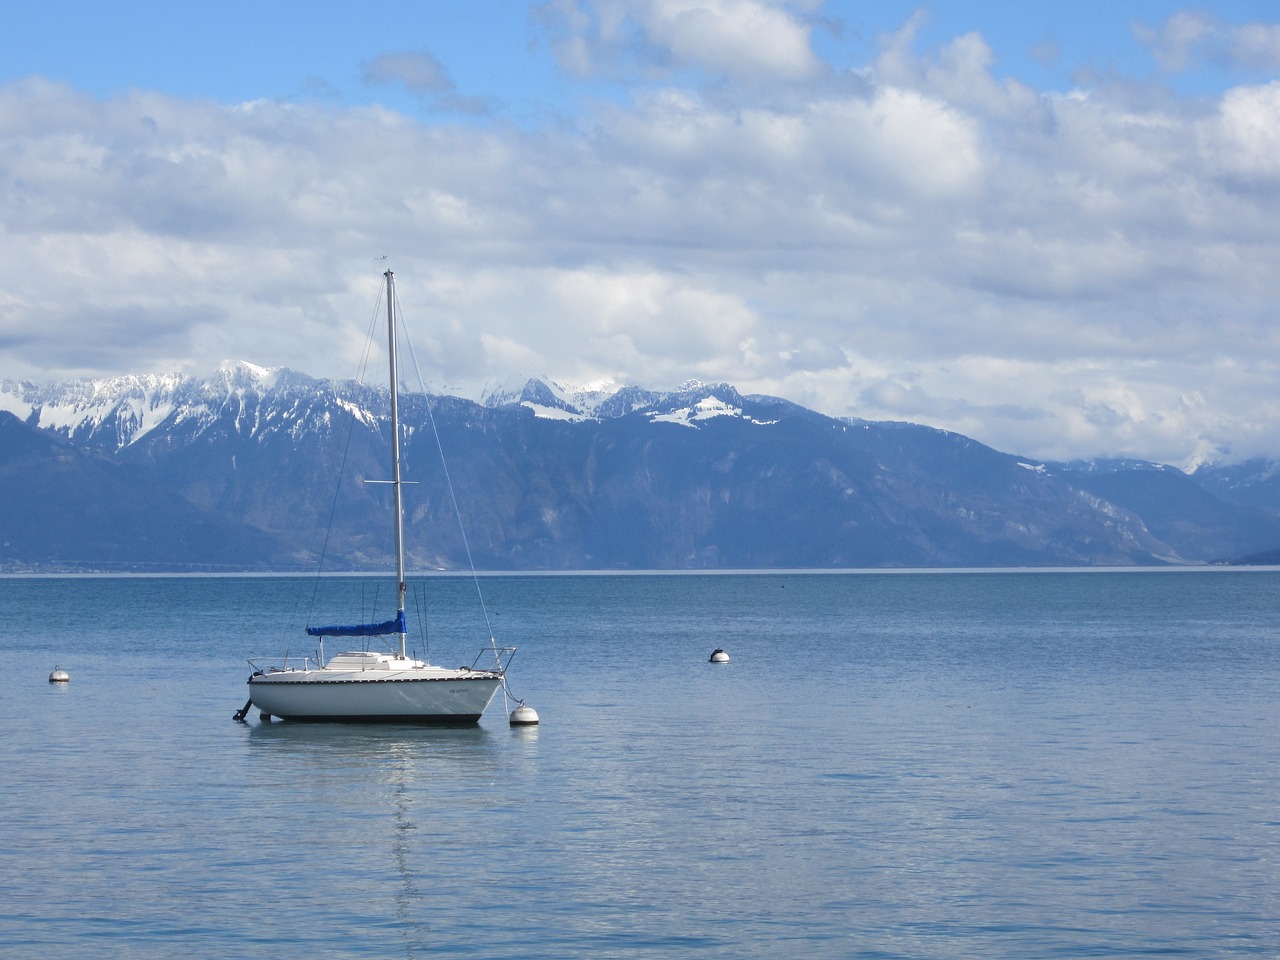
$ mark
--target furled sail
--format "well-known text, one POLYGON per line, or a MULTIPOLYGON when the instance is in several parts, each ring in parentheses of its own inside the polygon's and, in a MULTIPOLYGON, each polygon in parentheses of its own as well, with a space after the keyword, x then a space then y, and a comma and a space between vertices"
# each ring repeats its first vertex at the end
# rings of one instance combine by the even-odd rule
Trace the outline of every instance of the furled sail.
POLYGON ((377 636, 407 633, 405 613, 402 609, 396 618, 382 623, 315 627, 306 627, 306 633, 311 636, 352 637, 377 636))

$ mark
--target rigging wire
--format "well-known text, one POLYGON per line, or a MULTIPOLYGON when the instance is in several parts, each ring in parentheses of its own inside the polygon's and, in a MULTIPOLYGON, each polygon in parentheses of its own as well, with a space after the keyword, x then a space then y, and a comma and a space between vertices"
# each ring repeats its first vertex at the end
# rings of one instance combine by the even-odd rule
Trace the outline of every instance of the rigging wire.
POLYGON ((423 650, 423 660, 429 660, 430 639, 429 634, 429 625, 426 615, 426 606, 421 584, 415 584, 412 593, 413 601, 420 634, 422 638, 423 650))
MULTIPOLYGON (((398 328, 401 332, 408 350, 425 404, 428 418, 439 456, 443 475, 454 512, 480 608, 484 620, 495 662, 495 667, 501 668, 499 651, 471 550, 455 489, 450 474, 439 430, 434 415, 432 399, 427 389, 411 338, 408 332, 408 325, 402 322, 398 328)), ((397 293, 395 295, 395 310, 403 320, 403 314, 397 293)), ((511 697, 506 685, 505 671, 502 671, 504 696, 511 697)))
MULTIPOLYGON (((442 473, 454 513, 480 609, 489 638, 495 669, 498 673, 506 701, 524 704, 511 693, 501 661, 503 651, 499 650, 457 497, 434 412, 434 407, 406 324, 402 322, 397 327, 411 358, 440 461, 442 473)), ((314 613, 343 479, 348 463, 357 420, 358 404, 351 403, 338 471, 321 549, 307 617, 309 623, 314 613)), ((384 280, 373 308, 355 383, 364 387, 386 288, 384 280)), ((422 631, 425 659, 428 640, 421 604, 422 598, 415 593, 415 602, 422 631)), ((393 287, 394 309, 403 317, 399 298, 393 287)))

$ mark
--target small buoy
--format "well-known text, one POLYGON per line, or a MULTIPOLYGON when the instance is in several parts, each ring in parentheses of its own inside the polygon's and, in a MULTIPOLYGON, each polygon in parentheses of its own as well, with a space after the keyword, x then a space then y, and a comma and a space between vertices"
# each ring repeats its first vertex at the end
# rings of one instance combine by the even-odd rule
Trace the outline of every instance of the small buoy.
POLYGON ((48 677, 50 683, 64 683, 69 682, 69 674, 57 665, 48 677))
POLYGON ((717 648, 712 653, 709 659, 709 662, 714 663, 727 663, 731 660, 729 656, 722 648, 717 648))
POLYGON ((539 717, 535 710, 522 702, 511 712, 508 723, 512 726, 531 726, 539 724, 539 717))

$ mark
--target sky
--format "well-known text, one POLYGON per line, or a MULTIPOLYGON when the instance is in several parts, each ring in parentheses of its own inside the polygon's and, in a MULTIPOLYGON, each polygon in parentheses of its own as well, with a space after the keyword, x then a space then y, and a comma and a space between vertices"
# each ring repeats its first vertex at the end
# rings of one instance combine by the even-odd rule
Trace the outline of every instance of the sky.
POLYGON ((894 0, 387 0, 373 8, 346 2, 97 3, 48 1, 0 10, 0 379, 52 380, 172 372, 206 375, 227 359, 330 377, 355 376, 387 265, 429 389, 479 397, 486 385, 539 375, 567 386, 635 385, 670 390, 693 378, 783 397, 833 416, 917 422, 964 434, 1003 451, 1041 459, 1130 456, 1184 467, 1280 455, 1280 10, 1273 1, 1218 0, 1201 8, 1153 0, 898 3, 894 0))

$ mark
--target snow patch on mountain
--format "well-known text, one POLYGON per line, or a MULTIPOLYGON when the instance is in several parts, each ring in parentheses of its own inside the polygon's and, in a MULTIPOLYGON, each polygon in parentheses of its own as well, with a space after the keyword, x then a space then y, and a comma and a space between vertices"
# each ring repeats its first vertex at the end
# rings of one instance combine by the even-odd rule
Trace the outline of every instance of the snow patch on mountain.
POLYGON ((698 421, 704 421, 723 416, 740 419, 753 424, 768 425, 777 421, 758 421, 744 414, 741 408, 730 404, 714 396, 707 396, 691 405, 664 413, 652 412, 647 414, 653 423, 675 423, 696 428, 698 421))
MULTIPOLYGON (((365 406, 354 402, 346 398, 340 396, 335 398, 335 405, 344 410, 356 421, 374 430, 380 422, 380 417, 365 406)), ((326 426, 332 426, 326 414, 326 426)))
POLYGON ((562 408, 545 406, 526 401, 519 405, 532 411, 534 416, 542 419, 557 420, 568 422, 579 422, 589 420, 593 418, 562 408))
POLYGON ((126 375, 95 380, 83 379, 43 385, 22 381, 6 381, 0 384, 0 407, 42 428, 70 438, 87 440, 104 431, 114 436, 110 446, 123 447, 149 432, 165 421, 181 401, 181 395, 189 380, 179 374, 159 375, 126 375))
POLYGON ((545 419, 578 420, 601 419, 601 407, 618 393, 620 387, 611 381, 602 381, 581 385, 567 386, 543 377, 530 378, 515 377, 487 384, 482 393, 480 402, 485 406, 492 408, 518 404, 529 409, 537 416, 545 419))
POLYGON ((482 389, 479 402, 486 407, 495 408, 511 404, 519 404, 525 385, 531 381, 526 377, 513 376, 497 381, 489 381, 482 389))
POLYGON ((252 390, 264 393, 274 389, 284 369, 279 367, 271 368, 263 367, 244 360, 227 360, 218 365, 215 381, 225 385, 229 392, 252 390))
POLYGON ((563 388, 566 399, 587 418, 599 419, 600 407, 615 396, 622 387, 615 382, 606 380, 563 388))
POLYGON ((22 420, 26 420, 32 412, 32 405, 25 397, 28 389, 33 389, 35 385, 24 381, 7 381, 0 381, 0 411, 8 412, 22 420))
POLYGON ((575 386, 566 386, 544 378, 522 378, 518 377, 486 385, 481 402, 487 407, 523 406, 539 418, 569 421, 606 420, 642 412, 654 422, 670 422, 691 426, 718 416, 728 416, 759 424, 777 422, 756 420, 744 413, 741 396, 727 383, 710 384, 697 380, 687 380, 675 391, 655 391, 633 386, 619 386, 610 380, 575 386))

